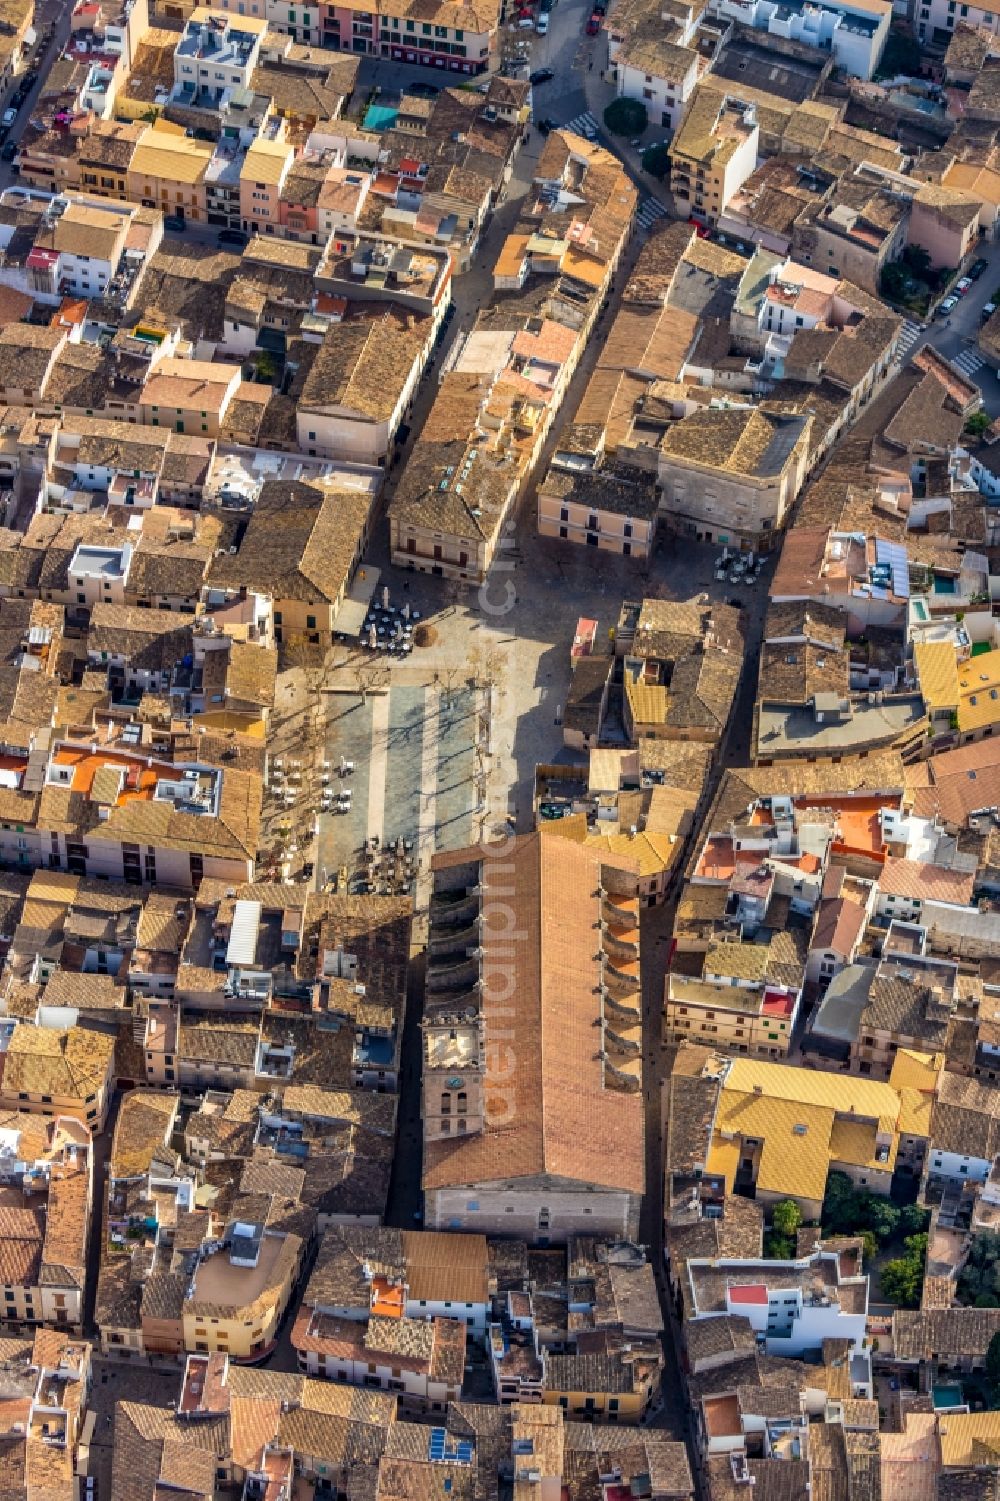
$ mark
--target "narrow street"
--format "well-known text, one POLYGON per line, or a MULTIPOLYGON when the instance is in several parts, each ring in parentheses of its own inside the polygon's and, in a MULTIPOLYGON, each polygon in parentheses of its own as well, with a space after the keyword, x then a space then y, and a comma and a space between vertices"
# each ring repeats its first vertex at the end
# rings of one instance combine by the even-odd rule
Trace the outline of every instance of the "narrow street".
MULTIPOLYGON (((34 53, 28 58, 26 66, 37 70, 38 77, 7 135, 8 140, 19 141, 31 118, 32 109, 37 101, 52 61, 59 57, 69 37, 72 7, 57 0, 42 0, 36 10, 35 27, 39 40, 34 53), (51 39, 43 46, 42 39, 46 28, 51 23, 54 29, 51 39)), ((0 162, 0 190, 17 183, 17 174, 10 162, 0 162)))
POLYGON ((421 1104, 421 1073, 422 1053, 420 1023, 423 1001, 425 954, 421 951, 412 953, 407 975, 407 994, 401 1053, 402 1062, 397 1120, 397 1136, 385 1219, 387 1224, 402 1229, 414 1229, 422 1220, 421 1170, 422 1166, 421 1104))
POLYGON ((108 1165, 122 1097, 120 1093, 114 1093, 105 1129, 92 1138, 93 1153, 92 1174, 92 1211, 86 1261, 87 1280, 85 1290, 83 1328, 87 1337, 97 1337, 97 1330, 94 1317, 104 1231, 104 1213, 107 1202, 108 1165))
POLYGON ((927 324, 913 343, 907 355, 909 361, 924 345, 930 345, 945 358, 953 362, 958 361, 960 370, 981 389, 985 409, 992 418, 1000 417, 1000 376, 977 351, 977 340, 984 305, 995 301, 1000 293, 1000 245, 984 238, 975 251, 989 266, 947 317, 935 319, 927 324))

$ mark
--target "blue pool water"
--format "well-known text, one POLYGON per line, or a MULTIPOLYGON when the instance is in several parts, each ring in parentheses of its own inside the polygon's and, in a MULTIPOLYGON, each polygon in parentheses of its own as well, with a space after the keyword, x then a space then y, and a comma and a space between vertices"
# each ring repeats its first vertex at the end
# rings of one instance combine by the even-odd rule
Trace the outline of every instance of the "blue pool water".
POLYGON ((377 132, 388 130, 395 124, 399 111, 397 107, 373 104, 368 107, 364 119, 364 127, 377 132))

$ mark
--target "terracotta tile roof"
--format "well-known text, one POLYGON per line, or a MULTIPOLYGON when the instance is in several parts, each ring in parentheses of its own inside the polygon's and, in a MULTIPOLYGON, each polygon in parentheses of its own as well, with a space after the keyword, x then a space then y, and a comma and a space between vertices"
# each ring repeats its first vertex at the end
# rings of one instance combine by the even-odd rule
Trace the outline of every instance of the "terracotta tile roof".
POLYGON ((82 1102, 99 1091, 107 1081, 114 1047, 113 1037, 77 1026, 65 1031, 34 1026, 22 1020, 16 1027, 6 1054, 2 1083, 4 1094, 17 1096, 21 1092, 32 1094, 46 1094, 82 1102))
POLYGON ((879 890, 884 894, 967 905, 971 902, 975 880, 974 873, 955 870, 912 859, 888 857, 879 876, 879 890))
POLYGON ((164 1463, 168 1475, 199 1485, 204 1478, 206 1485, 192 1492, 197 1501, 209 1501, 213 1493, 215 1463, 227 1459, 229 1444, 229 1418, 202 1420, 196 1423, 185 1422, 176 1416, 173 1408, 160 1408, 137 1402, 123 1401, 116 1406, 114 1421, 114 1444, 115 1462, 112 1472, 111 1501, 148 1501, 155 1496, 164 1463), (202 1452, 210 1464, 196 1459, 189 1464, 179 1454, 180 1450, 202 1452))
POLYGON ((414 363, 424 349, 430 330, 430 319, 416 320, 412 326, 403 326, 396 317, 382 316, 369 322, 341 323, 330 328, 314 361, 302 391, 299 404, 303 409, 318 411, 333 409, 354 413, 375 421, 388 419, 395 410, 414 363))
POLYGON ((43 1209, 25 1204, 24 1195, 18 1190, 0 1189, 0 1279, 6 1285, 14 1287, 32 1287, 37 1285, 41 1266, 45 1229, 45 1217, 43 1209))
MULTIPOLYGON (((1000 1329, 1000 1309, 956 1307, 945 1310, 912 1311, 898 1310, 893 1314, 893 1347, 896 1358, 908 1361, 916 1360, 973 1358, 978 1362, 983 1361, 991 1339, 1000 1329)), ((1000 1417, 994 1413, 988 1415, 995 1420, 1000 1435, 1000 1417)), ((949 1433, 956 1418, 948 1416, 949 1433)))
POLYGON ((157 1091, 140 1089, 129 1092, 122 1099, 114 1135, 108 1169, 112 1176, 123 1178, 137 1177, 147 1172, 155 1156, 165 1149, 178 1107, 177 1097, 157 1091))
MULTIPOLYGON (((543 840, 538 834, 526 836, 509 846, 503 862, 505 890, 512 890, 517 930, 526 935, 517 952, 518 980, 514 997, 505 1003, 504 1037, 513 1036, 516 1065, 503 1115, 496 1101, 497 1122, 478 1134, 425 1145, 424 1186, 428 1190, 500 1177, 532 1177, 542 1174, 617 1187, 631 1193, 641 1193, 644 1179, 640 1096, 607 1090, 594 1044, 595 999, 594 930, 600 907, 601 861, 586 847, 567 840, 543 840), (615 1141, 614 1153, 607 1152, 607 1142, 615 1141)), ((486 1047, 499 1017, 491 1022, 489 1001, 484 1006, 486 1047)), ((496 880, 488 855, 481 869, 487 888, 496 880)), ((487 956, 494 941, 484 934, 487 956)))
POLYGON ((428 1231, 402 1231, 402 1246, 411 1298, 429 1302, 486 1303, 488 1296, 487 1244, 485 1236, 445 1234, 428 1231))
POLYGON ((326 489, 297 481, 265 481, 235 555, 218 556, 212 564, 211 582, 227 587, 256 586, 275 598, 329 603, 338 601, 368 520, 371 502, 368 492, 326 489))
POLYGON ((845 955, 852 955, 866 924, 865 909, 863 905, 844 896, 821 901, 810 946, 815 950, 823 950, 845 955))

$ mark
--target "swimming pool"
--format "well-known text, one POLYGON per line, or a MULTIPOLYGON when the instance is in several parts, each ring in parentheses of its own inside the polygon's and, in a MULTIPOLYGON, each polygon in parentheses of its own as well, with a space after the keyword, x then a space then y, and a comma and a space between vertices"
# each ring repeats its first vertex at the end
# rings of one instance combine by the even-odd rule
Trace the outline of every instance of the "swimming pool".
POLYGON ((398 117, 399 111, 398 107, 377 104, 373 104, 368 107, 364 119, 365 128, 378 132, 384 131, 393 127, 398 117))

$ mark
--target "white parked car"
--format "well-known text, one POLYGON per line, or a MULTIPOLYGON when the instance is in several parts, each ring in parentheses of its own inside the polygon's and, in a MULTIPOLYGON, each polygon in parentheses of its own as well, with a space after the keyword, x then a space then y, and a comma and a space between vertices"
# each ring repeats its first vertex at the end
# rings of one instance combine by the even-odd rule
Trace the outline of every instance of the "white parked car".
POLYGON ((535 29, 538 35, 543 36, 547 34, 549 27, 549 18, 547 14, 540 14, 537 20, 535 29))

